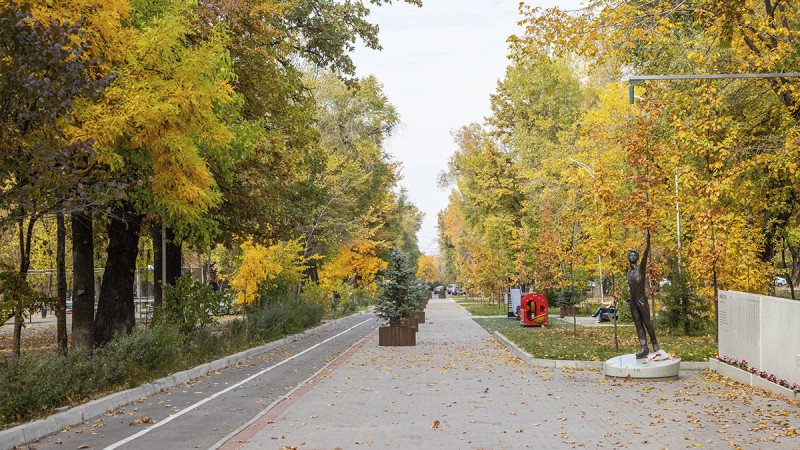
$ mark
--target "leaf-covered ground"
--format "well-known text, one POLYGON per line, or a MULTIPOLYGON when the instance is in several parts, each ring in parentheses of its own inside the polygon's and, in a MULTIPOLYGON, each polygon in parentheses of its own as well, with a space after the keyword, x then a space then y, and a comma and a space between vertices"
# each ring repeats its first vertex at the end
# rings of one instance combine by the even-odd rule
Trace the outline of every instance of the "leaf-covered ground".
MULTIPOLYGON (((51 325, 35 325, 27 326, 22 329, 21 348, 22 353, 47 351, 46 350, 56 347, 56 324, 51 325)), ((7 356, 12 353, 13 333, 13 325, 7 324, 0 328, 0 356, 7 356)))

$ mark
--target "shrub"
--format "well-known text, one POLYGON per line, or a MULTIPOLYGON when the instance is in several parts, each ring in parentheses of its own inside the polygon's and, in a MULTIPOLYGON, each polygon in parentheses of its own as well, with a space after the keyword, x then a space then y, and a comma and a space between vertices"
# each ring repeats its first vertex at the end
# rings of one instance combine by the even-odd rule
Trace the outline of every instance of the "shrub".
POLYGON ((92 365, 85 362, 82 355, 74 353, 69 356, 63 356, 55 351, 44 355, 15 357, 0 361, 0 420, 3 424, 14 421, 25 420, 40 412, 59 405, 71 396, 82 395, 92 391, 90 381, 94 375, 92 365))
POLYGON ((238 293, 237 302, 257 311, 261 306, 257 301, 268 300, 279 295, 291 286, 297 285, 303 278, 303 272, 307 267, 307 259, 301 256, 303 247, 299 239, 298 240, 282 241, 268 247, 248 242, 240 246, 244 252, 242 263, 233 279, 232 286, 238 293), (264 297, 264 290, 270 291, 272 295, 264 297))
POLYGON ((179 366, 182 345, 184 338, 192 335, 182 335, 177 327, 169 324, 157 324, 149 330, 141 328, 134 329, 132 333, 118 336, 103 347, 97 350, 98 357, 110 361, 124 361, 124 372, 128 386, 133 386, 141 381, 148 380, 154 374, 162 374, 171 371, 179 366))
POLYGON ((342 316, 354 313, 358 308, 357 302, 356 302, 353 290, 347 283, 338 282, 334 294, 334 299, 330 304, 330 308, 334 311, 336 311, 338 315, 342 316))
POLYGON ((209 285, 194 282, 192 276, 187 274, 177 279, 174 285, 164 284, 164 305, 162 309, 157 311, 154 323, 168 323, 177 325, 182 333, 189 335, 195 328, 211 324, 215 324, 216 320, 213 316, 227 310, 232 307, 232 298, 224 293, 216 291, 209 285))
POLYGON ((298 332, 315 325, 321 321, 325 311, 324 305, 304 296, 290 294, 291 289, 287 288, 282 292, 276 293, 273 285, 260 288, 260 298, 261 310, 250 314, 247 319, 251 332, 259 338, 267 341, 298 332))
POLYGON ((308 301, 313 303, 317 303, 321 305, 327 305, 329 302, 329 296, 323 288, 317 283, 311 282, 306 282, 302 287, 301 295, 308 301))
POLYGON ((612 280, 614 288, 614 294, 617 300, 617 313, 619 316, 619 322, 626 323, 633 323, 632 315, 629 302, 630 297, 629 286, 627 277, 627 273, 619 273, 614 275, 612 280))
POLYGON ((631 311, 630 304, 624 301, 619 301, 618 299, 617 304, 617 313, 619 317, 618 322, 633 324, 633 319, 631 311))

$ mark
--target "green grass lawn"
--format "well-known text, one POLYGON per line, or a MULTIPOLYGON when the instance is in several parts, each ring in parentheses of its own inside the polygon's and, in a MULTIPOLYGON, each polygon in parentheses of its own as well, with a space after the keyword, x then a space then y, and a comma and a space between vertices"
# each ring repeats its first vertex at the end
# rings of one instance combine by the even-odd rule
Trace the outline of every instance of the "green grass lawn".
POLYGON ((460 304, 465 303, 492 303, 494 300, 487 298, 480 299, 482 298, 463 296, 450 296, 449 298, 456 302, 460 304))
POLYGON ((507 314, 505 305, 499 305, 493 302, 486 302, 482 303, 459 303, 474 316, 484 316, 505 315, 507 314))
MULTIPOLYGON (((614 327, 577 327, 577 337, 573 336, 573 323, 551 317, 549 327, 522 327, 517 319, 505 318, 475 318, 474 320, 490 332, 499 331, 521 348, 537 358, 568 360, 597 360, 604 361, 618 355, 638 352, 639 348, 635 328, 631 326, 618 327, 619 351, 615 349, 614 327)), ((709 357, 716 357, 718 353, 717 344, 713 342, 713 336, 697 337, 675 336, 662 329, 656 329, 658 339, 663 350, 681 357, 682 361, 707 361, 709 357)))

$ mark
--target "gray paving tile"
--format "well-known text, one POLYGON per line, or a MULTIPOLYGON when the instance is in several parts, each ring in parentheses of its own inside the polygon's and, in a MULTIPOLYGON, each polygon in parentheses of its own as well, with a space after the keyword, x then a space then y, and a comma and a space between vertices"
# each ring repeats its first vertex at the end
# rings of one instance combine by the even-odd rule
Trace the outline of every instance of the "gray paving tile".
POLYGON ((427 322, 420 326, 416 347, 378 347, 376 337, 366 342, 360 350, 329 373, 276 417, 266 417, 253 425, 255 434, 240 442, 245 449, 296 447, 301 449, 324 448, 604 448, 686 448, 691 447, 800 448, 796 433, 800 423, 800 407, 781 398, 767 396, 760 391, 727 382, 713 375, 692 371, 683 372, 679 380, 655 382, 630 382, 606 379, 598 369, 535 368, 525 365, 471 319, 450 299, 431 299, 426 312, 427 322))

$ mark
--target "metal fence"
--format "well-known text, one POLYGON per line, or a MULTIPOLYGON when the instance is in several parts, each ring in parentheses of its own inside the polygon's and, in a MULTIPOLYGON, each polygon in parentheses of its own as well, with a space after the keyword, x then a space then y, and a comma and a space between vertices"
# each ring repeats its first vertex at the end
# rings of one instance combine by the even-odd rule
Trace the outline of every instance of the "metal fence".
MULTIPOLYGON (((134 303, 138 312, 152 306, 154 295, 154 271, 152 266, 136 268, 133 291, 134 303)), ((55 269, 46 269, 42 270, 29 270, 27 278, 29 283, 38 293, 54 298, 57 294, 57 275, 55 269)), ((191 274, 195 282, 207 282, 208 275, 202 266, 182 267, 182 274, 191 274)), ((95 286, 95 303, 97 301, 104 272, 104 268, 95 268, 94 274, 95 286)), ((71 306, 73 280, 71 269, 67 269, 67 290, 68 306, 71 306)))

